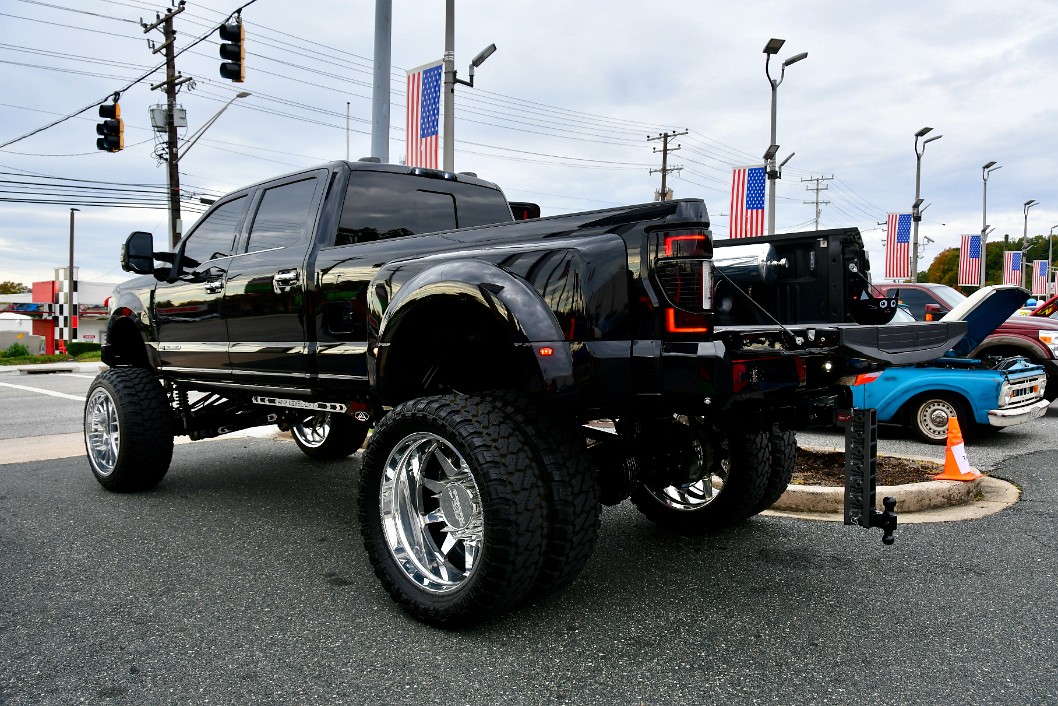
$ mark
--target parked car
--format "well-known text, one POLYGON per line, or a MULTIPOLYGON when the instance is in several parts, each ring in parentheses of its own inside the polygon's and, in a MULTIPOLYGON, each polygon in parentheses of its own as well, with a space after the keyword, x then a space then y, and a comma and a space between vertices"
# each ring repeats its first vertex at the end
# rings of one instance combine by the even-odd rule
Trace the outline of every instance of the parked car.
MULTIPOLYGON (((973 358, 992 356, 1003 358, 1021 356, 1028 358, 1032 362, 1043 366, 1047 373, 1048 380, 1047 399, 1053 402, 1058 398, 1058 319, 1049 319, 1045 316, 1021 316, 1014 314, 1016 306, 1009 317, 986 335, 977 340, 974 348, 966 356, 973 358)), ((875 285, 876 291, 885 297, 896 297, 902 305, 906 305, 911 315, 918 321, 937 321, 968 298, 950 286, 931 283, 883 283, 875 285)), ((1029 291, 1021 289, 1024 294, 1022 301, 1029 296, 1029 291)), ((1012 285, 1000 286, 1018 288, 1012 285)))
POLYGON ((1058 295, 1057 295, 1037 305, 1030 313, 1031 316, 1058 320, 1058 295))
MULTIPOLYGON (((1044 367, 1032 363, 1023 357, 1010 357, 981 359, 964 357, 975 341, 987 335, 987 329, 1002 320, 1024 300, 1024 291, 1016 287, 988 287, 972 295, 944 316, 968 320, 968 335, 945 356, 937 360, 912 366, 891 367, 877 374, 869 384, 855 385, 852 389, 856 407, 875 408, 879 422, 905 425, 926 443, 945 443, 949 418, 957 417, 963 432, 969 435, 984 429, 999 430, 1033 420, 1045 414, 1050 403, 1045 397, 1047 379, 1044 367)), ((904 306, 900 308, 892 321, 905 323, 914 319, 904 306)))

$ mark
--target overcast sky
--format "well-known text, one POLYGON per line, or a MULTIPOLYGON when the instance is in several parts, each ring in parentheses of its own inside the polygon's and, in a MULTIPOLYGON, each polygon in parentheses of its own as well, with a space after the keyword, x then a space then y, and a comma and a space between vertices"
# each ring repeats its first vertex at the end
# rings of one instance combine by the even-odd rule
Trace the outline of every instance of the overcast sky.
MULTIPOLYGON (((770 36, 787 39, 778 61, 806 50, 810 57, 790 67, 778 92, 779 158, 796 151, 778 186, 777 230, 813 228, 812 177, 825 176, 821 228, 856 226, 864 233, 879 278, 883 259, 881 225, 888 211, 909 212, 915 188, 914 132, 929 125, 942 139, 929 143, 922 161, 922 196, 928 205, 919 234, 935 241, 924 248, 923 270, 941 250, 982 229, 982 164, 995 159, 1002 167, 988 181, 988 220, 996 237, 1022 235, 1024 201, 1038 199, 1028 218, 1029 234, 1047 233, 1058 221, 1058 195, 1054 180, 1058 42, 1058 3, 984 0, 932 0, 883 2, 744 0, 740 3, 673 0, 666 2, 522 0, 457 0, 455 65, 464 79, 470 59, 491 42, 499 49, 476 73, 474 89, 459 85, 456 97, 456 168, 499 183, 511 200, 538 201, 546 215, 650 201, 659 185, 660 156, 646 136, 689 129, 669 163, 685 167, 669 179, 676 196, 705 199, 717 237, 726 237, 731 167, 756 163, 769 143, 769 89, 762 50, 770 36)), ((88 111, 0 150, 0 280, 43 281, 67 261, 70 186, 101 186, 76 215, 76 260, 84 280, 119 281, 126 276, 117 265, 120 244, 131 230, 150 230, 164 242, 167 220, 164 208, 118 208, 95 204, 138 189, 163 194, 167 171, 158 161, 147 109, 165 97, 149 88, 164 77, 157 71, 121 94, 126 150, 113 154, 95 150, 96 104, 159 64, 140 25, 168 4, 128 0, 0 0, 0 145, 91 105, 88 111), (21 203, 9 199, 61 201, 53 204, 21 203)), ((257 0, 241 13, 246 27, 246 83, 239 85, 219 78, 216 33, 178 57, 178 70, 196 81, 179 94, 192 134, 240 89, 254 94, 233 104, 181 162, 181 184, 189 197, 215 196, 259 180, 337 158, 369 155, 374 0, 257 0)), ((404 155, 404 70, 441 58, 444 42, 444 0, 393 0, 391 162, 404 155)), ((190 0, 176 21, 180 49, 205 35, 242 3, 190 0)), ((197 217, 188 210, 184 228, 197 217)))

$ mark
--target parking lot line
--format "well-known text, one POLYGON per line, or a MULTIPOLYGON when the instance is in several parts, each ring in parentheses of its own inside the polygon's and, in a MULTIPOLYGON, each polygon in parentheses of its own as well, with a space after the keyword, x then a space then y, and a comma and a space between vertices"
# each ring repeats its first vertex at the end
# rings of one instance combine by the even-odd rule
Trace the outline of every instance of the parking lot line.
POLYGON ((55 397, 81 402, 85 402, 86 397, 42 389, 28 386, 18 385, 7 383, 0 383, 0 387, 4 387, 9 388, 32 392, 55 397))

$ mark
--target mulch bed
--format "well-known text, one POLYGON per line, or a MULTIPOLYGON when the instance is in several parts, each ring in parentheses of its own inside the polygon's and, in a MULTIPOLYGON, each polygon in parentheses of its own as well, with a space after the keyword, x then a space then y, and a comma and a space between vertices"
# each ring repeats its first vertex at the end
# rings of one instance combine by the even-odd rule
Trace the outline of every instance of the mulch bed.
MULTIPOLYGON (((837 451, 818 451, 799 448, 792 484, 801 485, 843 486, 845 468, 844 453, 837 451)), ((943 470, 943 464, 931 461, 920 461, 879 455, 877 467, 877 485, 900 485, 928 481, 943 470)))

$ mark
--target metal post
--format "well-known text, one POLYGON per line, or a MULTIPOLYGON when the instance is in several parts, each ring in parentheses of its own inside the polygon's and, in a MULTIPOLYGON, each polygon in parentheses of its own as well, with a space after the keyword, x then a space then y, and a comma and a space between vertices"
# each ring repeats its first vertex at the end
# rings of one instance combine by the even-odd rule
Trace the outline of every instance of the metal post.
POLYGON ((443 112, 443 160, 442 167, 444 171, 454 172, 454 111, 455 77, 456 73, 454 59, 454 0, 446 0, 445 48, 443 58, 444 83, 443 112))
POLYGON ((74 320, 75 316, 74 303, 74 268, 75 218, 74 214, 81 209, 74 208, 70 208, 69 239, 69 256, 67 278, 67 351, 69 351, 69 345, 74 342, 75 337, 74 328, 74 320))
POLYGON ((1058 228, 1058 224, 1050 228, 1048 239, 1048 264, 1047 266, 1048 282, 1047 292, 1048 298, 1055 293, 1051 290, 1055 288, 1052 286, 1056 281, 1053 270, 1053 241, 1054 229, 1058 228))
POLYGON ((995 161, 990 161, 982 166, 983 193, 982 206, 981 254, 981 263, 980 286, 983 287, 986 285, 986 268, 987 260, 986 255, 987 251, 986 249, 988 232, 987 215, 987 183, 989 174, 1001 168, 1003 165, 997 166, 995 161))
POLYGON ((1027 261, 1026 263, 1028 246, 1027 237, 1027 217, 1029 209, 1038 204, 1037 200, 1031 199, 1023 204, 1024 222, 1023 238, 1021 248, 1021 267, 1020 280, 1022 289, 1026 287, 1027 261))
MULTIPOLYGON (((377 157, 384 163, 389 162, 390 93, 391 49, 392 25, 392 0, 376 0, 375 12, 374 69, 372 107, 372 139, 371 156, 377 157)), ((347 160, 349 159, 348 136, 348 113, 347 116, 347 160)))
POLYGON ((775 163, 776 152, 779 146, 777 142, 777 88, 783 81, 786 68, 794 63, 802 60, 808 56, 808 52, 803 52, 787 59, 782 63, 779 79, 772 79, 770 73, 770 60, 783 46, 785 39, 771 38, 762 51, 767 55, 765 69, 771 87, 771 128, 768 154, 772 155, 766 159, 766 170, 769 185, 768 198, 768 235, 774 235, 775 231, 776 182, 780 177, 780 172, 775 163))
POLYGON ((915 200, 912 209, 912 218, 913 224, 910 273, 912 282, 917 282, 919 242, 918 231, 921 218, 921 206, 922 200, 920 195, 921 175, 921 159, 928 143, 941 138, 942 134, 923 140, 921 152, 919 148, 919 139, 932 130, 932 127, 924 127, 915 133, 916 175, 915 200))

